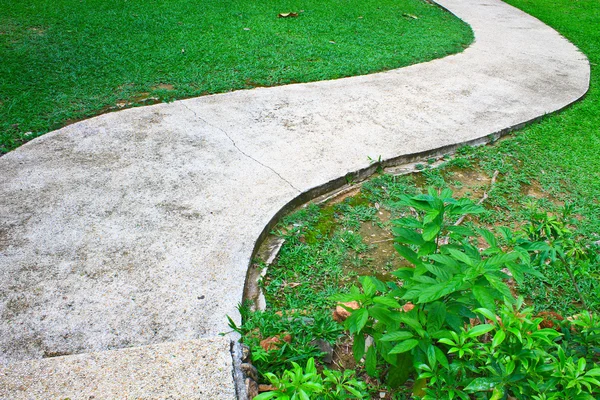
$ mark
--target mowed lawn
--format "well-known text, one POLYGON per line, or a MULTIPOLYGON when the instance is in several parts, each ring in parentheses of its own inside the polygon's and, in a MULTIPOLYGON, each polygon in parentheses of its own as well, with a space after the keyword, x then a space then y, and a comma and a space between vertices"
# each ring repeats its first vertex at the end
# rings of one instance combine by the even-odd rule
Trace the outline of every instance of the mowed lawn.
POLYGON ((518 132, 514 137, 500 143, 496 146, 486 148, 481 154, 482 161, 496 159, 505 164, 509 163, 513 165, 517 174, 521 175, 523 179, 539 182, 543 191, 564 202, 572 204, 581 217, 578 229, 580 233, 595 241, 600 240, 600 37, 600 1, 594 0, 508 0, 509 3, 538 18, 554 28, 582 50, 589 59, 591 68, 591 79, 589 91, 583 100, 576 103, 563 112, 548 117, 518 132))
POLYGON ((0 0, 0 154, 10 151, 30 139, 76 120, 125 107, 247 88, 330 79, 385 70, 425 61, 461 51, 473 41, 472 30, 460 20, 436 6, 422 0, 337 0, 273 1, 231 0, 221 1, 199 0, 0 0), (296 17, 279 18, 279 13, 297 13, 296 17))

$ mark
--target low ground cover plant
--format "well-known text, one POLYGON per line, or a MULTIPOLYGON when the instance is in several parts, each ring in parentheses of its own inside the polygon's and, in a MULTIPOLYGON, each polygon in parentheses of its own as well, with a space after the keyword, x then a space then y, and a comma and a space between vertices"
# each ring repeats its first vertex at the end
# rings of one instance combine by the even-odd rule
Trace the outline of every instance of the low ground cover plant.
MULTIPOLYGON (((278 232, 289 240, 282 250, 279 261, 286 264, 268 273, 263 283, 272 308, 258 313, 245 312, 243 327, 236 327, 257 355, 264 382, 271 382, 281 396, 290 396, 301 386, 289 383, 293 371, 300 371, 307 359, 316 360, 322 374, 329 374, 330 369, 357 372, 355 380, 367 382, 371 395, 385 394, 386 398, 422 398, 543 399, 595 398, 600 393, 599 370, 600 321, 597 313, 586 311, 566 320, 567 315, 541 313, 516 294, 529 276, 544 282, 543 267, 578 270, 581 262, 592 262, 583 254, 594 255, 594 250, 583 245, 566 222, 568 210, 559 217, 537 213, 517 231, 498 227, 498 234, 467 219, 485 214, 485 208, 466 198, 455 199, 450 190, 429 188, 426 194, 401 194, 413 192, 407 178, 384 175, 364 185, 360 195, 332 206, 312 206, 284 220, 287 228, 278 232), (404 264, 377 276, 358 276, 340 266, 359 258, 368 263, 370 246, 360 234, 362 229, 348 219, 349 215, 366 224, 385 227, 376 217, 372 204, 391 206, 393 216, 390 224, 395 250, 404 264), (343 341, 354 359, 353 364, 324 362, 322 350, 314 342, 327 336, 328 342, 338 349, 343 341), (322 275, 317 273, 313 284, 311 267, 325 268, 327 264, 305 255, 327 255, 339 245, 331 262, 338 265, 335 274, 328 270, 327 275, 337 286, 337 295, 332 287, 320 292, 322 275), (304 349, 292 354, 288 344, 266 351, 260 345, 260 340, 283 331, 306 345, 304 349), (343 325, 351 341, 338 329, 330 314, 315 311, 330 310, 340 302, 349 314, 343 325), (289 289, 289 280, 306 282, 309 288, 299 290, 300 298, 294 299, 289 289), (571 248, 580 249, 581 254, 565 266, 556 254, 567 254, 571 248), (286 324, 273 330, 263 329, 267 324, 260 321, 266 314, 286 324), (346 243, 344 231, 357 235, 353 245, 346 243), (330 328, 315 329, 319 324, 330 328), (316 319, 306 318, 314 313, 316 319)), ((570 286, 577 286, 578 279, 574 276, 570 286)), ((315 392, 310 398, 322 398, 315 392)))

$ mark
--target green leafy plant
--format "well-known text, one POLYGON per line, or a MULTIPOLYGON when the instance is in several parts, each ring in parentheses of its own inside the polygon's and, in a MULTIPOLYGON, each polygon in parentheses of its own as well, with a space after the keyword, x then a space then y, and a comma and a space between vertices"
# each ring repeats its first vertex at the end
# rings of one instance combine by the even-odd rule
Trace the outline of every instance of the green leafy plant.
POLYGON ((282 372, 291 366, 294 361, 304 361, 310 358, 320 358, 323 353, 318 348, 314 341, 321 339, 333 345, 341 332, 340 326, 332 320, 330 314, 325 312, 314 313, 309 316, 296 312, 278 313, 270 311, 261 311, 251 312, 248 304, 238 306, 243 323, 239 326, 229 317, 229 326, 242 336, 242 341, 250 347, 253 363, 261 374, 268 371, 278 373, 282 372), (287 336, 291 337, 291 341, 280 340, 277 344, 268 349, 263 348, 260 343, 264 338, 287 336))
POLYGON ((447 367, 431 366, 424 363, 416 368, 420 371, 419 378, 429 380, 423 399, 430 400, 446 397, 450 390, 455 397, 465 399, 475 396, 479 398, 499 400, 509 397, 520 399, 594 399, 593 395, 600 395, 600 383, 597 378, 600 374, 600 367, 568 352, 569 342, 563 340, 563 335, 552 328, 539 329, 542 318, 534 318, 533 308, 525 308, 521 297, 515 304, 506 303, 500 310, 497 316, 489 310, 479 309, 475 311, 489 318, 485 324, 450 333, 451 337, 440 339, 441 343, 447 345, 450 363, 447 367))
POLYGON ((318 373, 314 358, 309 358, 304 369, 298 363, 292 362, 292 368, 284 371, 281 376, 270 373, 265 374, 269 381, 277 390, 266 392, 254 397, 255 400, 265 400, 270 399, 293 400, 298 399, 305 400, 312 399, 316 400, 323 399, 339 400, 350 399, 362 399, 367 398, 366 385, 354 378, 354 371, 346 371, 342 372, 324 369, 323 373, 324 377, 318 373))
MULTIPOLYGON (((491 327, 485 323, 486 317, 474 310, 479 309, 496 310, 496 302, 509 302, 514 298, 506 282, 509 278, 506 271, 510 271, 516 280, 521 280, 524 272, 537 273, 528 266, 530 258, 528 252, 505 251, 500 248, 495 237, 490 231, 482 229, 475 230, 450 223, 465 215, 481 213, 482 208, 467 199, 453 200, 451 191, 446 189, 438 193, 431 188, 427 195, 402 196, 400 204, 413 210, 413 215, 398 219, 393 230, 396 242, 395 248, 412 266, 393 272, 399 281, 385 283, 373 277, 360 277, 360 287, 351 287, 350 293, 334 297, 339 301, 357 301, 360 306, 345 322, 345 326, 354 337, 353 353, 357 361, 364 357, 366 370, 369 375, 383 378, 382 370, 387 383, 392 386, 402 385, 409 376, 411 369, 424 364, 431 368, 448 367, 446 347, 440 340, 450 338, 475 320, 485 324, 474 327, 467 335, 485 334, 491 327), (480 237, 488 243, 488 249, 480 250, 475 244, 480 237), (368 337, 373 339, 373 344, 364 349, 368 337)), ((465 347, 458 352, 468 351, 465 347)))

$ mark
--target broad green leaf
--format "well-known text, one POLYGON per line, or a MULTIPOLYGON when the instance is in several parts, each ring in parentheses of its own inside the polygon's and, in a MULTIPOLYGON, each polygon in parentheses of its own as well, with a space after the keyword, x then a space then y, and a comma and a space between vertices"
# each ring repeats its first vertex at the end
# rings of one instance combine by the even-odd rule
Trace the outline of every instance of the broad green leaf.
POLYGON ((494 329, 494 326, 490 324, 482 324, 476 326, 472 328, 467 332, 467 336, 470 337, 477 337, 489 332, 494 329))
POLYGON ((402 280, 406 280, 412 277, 414 273, 414 268, 410 268, 404 267, 406 268, 400 268, 391 274, 402 280))
POLYGON ((389 353, 390 354, 397 354, 407 352, 411 350, 419 344, 419 341, 415 339, 410 339, 405 341, 404 341, 395 346, 389 353))
POLYGON ((471 237, 475 236, 475 233, 470 229, 461 225, 457 226, 451 226, 447 227, 447 231, 466 237, 471 237))
POLYGON ((489 245, 489 246, 494 248, 497 247, 497 241, 494 234, 490 231, 486 229, 481 228, 477 230, 478 232, 484 239, 489 245))
POLYGON ((455 249, 449 248, 448 251, 453 258, 468 265, 469 266, 474 266, 475 262, 474 260, 473 260, 468 256, 464 253, 460 251, 455 249))
POLYGON ((392 221, 393 226, 401 226, 415 229, 419 229, 422 228, 422 223, 418 220, 414 218, 410 217, 404 217, 392 221))
POLYGON ((449 363, 446 356, 442 350, 437 347, 435 347, 435 351, 436 357, 437 362, 441 365, 446 369, 450 368, 449 367, 449 363))
POLYGON ((400 314, 396 312, 390 312, 389 308, 382 306, 374 306, 367 309, 370 316, 374 319, 379 321, 389 327, 393 325, 399 325, 400 319, 400 314))
POLYGON ((528 243, 522 244, 519 246, 521 247, 528 251, 547 251, 551 249, 551 248, 547 243, 543 242, 532 242, 528 243))
POLYGON ((377 357, 376 350, 374 346, 370 346, 367 352, 365 360, 365 367, 368 375, 372 377, 376 377, 378 376, 377 369, 377 357))
POLYGON ((514 261, 518 258, 518 254, 511 252, 512 253, 499 254, 491 257, 487 259, 485 263, 486 267, 490 267, 503 266, 508 263, 514 261))
POLYGON ((423 289, 418 299, 418 303, 425 303, 432 302, 441 298, 447 295, 456 291, 463 285, 462 276, 456 274, 451 280, 427 287, 423 289))
POLYGON ((435 351, 436 347, 430 344, 427 348, 426 354, 429 365, 433 367, 436 365, 436 353, 435 351))
POLYGON ((412 338, 414 334, 408 331, 398 331, 394 332, 391 332, 382 336, 380 340, 385 342, 390 341, 401 341, 412 338))
POLYGON ((489 391, 493 389, 500 381, 496 378, 475 378, 464 390, 468 392, 478 392, 489 391))
POLYGON ((480 285, 478 281, 472 288, 472 293, 476 300, 480 303, 483 308, 490 310, 495 310, 496 306, 495 305, 495 300, 489 286, 480 285))
POLYGON ((448 271, 443 268, 439 266, 430 264, 428 263, 424 263, 425 268, 430 272, 440 279, 442 281, 446 281, 450 279, 451 275, 448 271))
POLYGON ((365 335, 361 333, 362 334, 355 335, 354 337, 353 348, 353 355, 356 362, 359 363, 365 352, 365 335))
POLYGON ((394 246, 397 252, 404 258, 411 263, 415 265, 421 263, 421 261, 418 255, 413 250, 406 246, 398 244, 394 244, 394 246))
POLYGON ((514 301, 514 298, 510 290, 507 285, 503 281, 488 273, 483 276, 488 280, 488 281, 494 289, 498 290, 504 298, 505 302, 506 300, 510 301, 514 301))
POLYGON ((488 320, 492 321, 496 321, 496 316, 490 309, 482 308, 478 308, 474 310, 475 313, 480 314, 487 318, 488 320))
POLYGON ((411 353, 403 353, 401 354, 393 355, 396 359, 396 365, 390 368, 386 377, 386 384, 392 388, 397 388, 405 383, 408 378, 414 369, 413 364, 413 359, 411 353))
POLYGON ((363 276, 359 278, 359 281, 362 285, 363 290, 366 296, 370 297, 369 298, 374 296, 377 290, 375 283, 373 282, 373 278, 369 276, 363 276))
POLYGON ((368 319, 368 312, 365 308, 361 308, 353 311, 348 319, 347 319, 345 324, 347 329, 349 330, 350 334, 356 333, 362 330, 366 323, 368 319))
POLYGON ((440 217, 440 210, 436 209, 433 210, 426 213, 423 220, 423 224, 428 224, 434 221, 439 215, 440 217))
POLYGON ((432 242, 424 242, 419 248, 417 253, 420 257, 424 257, 433 254, 437 251, 437 245, 435 241, 430 241, 432 242))
POLYGON ((402 307, 397 301, 393 299, 388 297, 379 296, 373 298, 373 302, 379 304, 381 304, 387 306, 391 308, 400 308, 402 307))
POLYGON ((402 243, 419 246, 424 243, 422 236, 413 230, 399 227, 395 227, 391 229, 395 237, 395 241, 402 243))
POLYGON ((449 256, 440 254, 432 254, 427 257, 449 268, 450 273, 455 273, 460 271, 460 267, 456 260, 449 256))
POLYGON ((431 222, 426 224, 423 228, 422 239, 428 242, 433 240, 441 230, 441 225, 437 223, 433 222, 431 222))
POLYGON ((585 376, 600 376, 600 368, 595 368, 586 372, 585 376))
POLYGON ((428 332, 435 332, 441 329, 443 325, 446 318, 446 305, 442 302, 438 301, 431 304, 427 309, 427 328, 428 332))
POLYGON ((493 340, 492 341, 492 348, 494 348, 498 346, 504 341, 506 337, 506 333, 502 330, 498 330, 494 336, 493 340))

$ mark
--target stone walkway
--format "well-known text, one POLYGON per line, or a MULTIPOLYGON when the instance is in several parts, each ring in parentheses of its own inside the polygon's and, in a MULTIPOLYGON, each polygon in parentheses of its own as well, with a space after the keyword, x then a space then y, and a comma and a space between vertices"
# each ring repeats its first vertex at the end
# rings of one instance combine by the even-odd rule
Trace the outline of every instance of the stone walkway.
MULTIPOLYGON (((22 366, 70 364, 71 356, 31 362, 49 356, 86 353, 213 337, 228 330, 226 314, 238 319, 236 306, 241 300, 247 268, 258 237, 285 205, 304 200, 344 181, 344 175, 369 168, 369 157, 384 160, 385 166, 406 161, 415 155, 448 151, 458 144, 480 142, 490 135, 501 133, 571 104, 585 94, 589 81, 589 62, 573 45, 541 22, 497 0, 439 0, 441 4, 473 27, 476 43, 457 55, 389 72, 330 81, 234 92, 121 111, 83 121, 43 136, 0 158, 0 366, 0 398, 28 398, 27 385, 36 369, 22 366), (23 380, 21 385, 3 386, 2 376, 23 380)), ((65 380, 47 378, 47 398, 60 395, 65 380)), ((70 399, 86 398, 85 387, 70 399)), ((102 368, 98 362, 85 364, 87 369, 102 368)))

